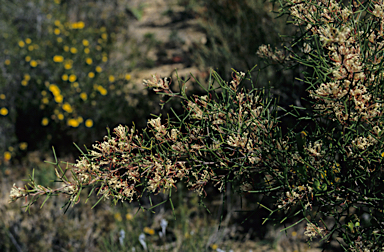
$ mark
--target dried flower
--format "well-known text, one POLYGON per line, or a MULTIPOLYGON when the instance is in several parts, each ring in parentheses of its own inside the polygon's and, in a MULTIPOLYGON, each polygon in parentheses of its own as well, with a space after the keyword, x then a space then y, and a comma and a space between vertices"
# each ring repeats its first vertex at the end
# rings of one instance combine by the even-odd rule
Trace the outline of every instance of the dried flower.
POLYGON ((325 228, 317 227, 315 224, 311 223, 307 223, 307 225, 304 232, 304 235, 310 238, 310 240, 315 237, 317 236, 324 237, 325 233, 325 228))

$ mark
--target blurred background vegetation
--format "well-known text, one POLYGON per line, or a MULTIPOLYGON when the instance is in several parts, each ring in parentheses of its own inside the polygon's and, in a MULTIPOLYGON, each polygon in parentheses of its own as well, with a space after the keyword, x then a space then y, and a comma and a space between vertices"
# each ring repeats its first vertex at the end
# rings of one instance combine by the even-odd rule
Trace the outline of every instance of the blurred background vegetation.
MULTIPOLYGON (((260 201, 268 205, 268 200, 246 195, 241 198, 229 195, 225 205, 214 189, 208 187, 208 197, 204 201, 211 214, 203 207, 198 207, 199 199, 180 185, 175 197, 175 221, 170 206, 166 204, 149 211, 141 211, 135 215, 139 207, 137 203, 110 206, 108 201, 91 210, 93 198, 86 204, 82 202, 64 214, 59 209, 66 200, 60 197, 47 202, 42 210, 37 204, 29 215, 22 210, 22 202, 7 204, 12 182, 22 186, 22 180, 35 169, 39 183, 54 186, 54 168, 42 161, 52 159, 51 146, 55 147, 60 160, 72 162, 80 154, 73 144, 89 146, 106 135, 106 127, 112 128, 120 124, 142 128, 151 114, 159 114, 158 102, 160 98, 142 87, 142 78, 150 78, 152 74, 175 76, 175 67, 182 78, 187 78, 190 71, 204 84, 208 79, 209 67, 229 81, 231 69, 246 71, 258 65, 252 74, 260 87, 269 85, 275 87, 273 92, 281 105, 300 104, 305 87, 293 78, 301 74, 298 69, 280 71, 276 66, 267 65, 255 55, 258 47, 263 44, 279 45, 284 41, 278 34, 294 34, 294 30, 287 29, 284 19, 274 19, 273 4, 259 0, 166 0, 146 1, 124 0, 13 0, 0 0, 0 188, 0 238, 0 251, 125 251, 129 250, 144 251, 139 239, 140 233, 145 233, 149 251, 214 251, 218 249, 238 251, 277 251, 284 247, 288 251, 299 251, 303 237, 295 231, 287 235, 277 232, 270 224, 260 227, 264 212, 253 202, 260 201), (168 221, 167 236, 159 237, 161 218, 168 221), (223 212, 225 217, 220 231, 216 228, 223 212)), ((192 80, 190 92, 201 92, 192 80)), ((153 196, 153 203, 163 201, 163 195, 153 196)), ((149 206, 149 202, 143 201, 142 205, 149 206)), ((163 115, 170 112, 165 108, 163 115)))

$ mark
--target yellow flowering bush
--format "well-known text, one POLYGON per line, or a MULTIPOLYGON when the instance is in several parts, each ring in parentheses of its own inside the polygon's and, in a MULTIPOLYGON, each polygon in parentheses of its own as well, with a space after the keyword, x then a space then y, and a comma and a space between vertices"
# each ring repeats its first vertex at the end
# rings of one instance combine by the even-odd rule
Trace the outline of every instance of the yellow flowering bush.
MULTIPOLYGON (((71 10, 72 6, 65 2, 57 4, 51 1, 33 1, 38 17, 30 11, 25 10, 27 20, 34 20, 29 23, 23 24, 13 22, 17 17, 8 17, 6 13, 0 13, 2 24, 6 24, 4 30, 0 35, 2 42, 0 46, 0 60, 1 64, 0 79, 0 94, 6 95, 6 99, 0 100, 0 114, 8 123, 9 128, 2 130, 9 133, 10 139, 0 149, 1 154, 11 145, 17 146, 17 140, 27 142, 29 150, 48 148, 52 145, 61 145, 63 150, 70 149, 73 141, 85 143, 95 139, 107 124, 114 125, 123 122, 127 123, 139 116, 148 106, 134 109, 139 100, 144 98, 145 92, 144 88, 138 88, 126 78, 131 69, 123 69, 117 61, 110 60, 110 54, 113 50, 116 34, 123 23, 125 13, 117 11, 112 13, 88 4, 79 3, 75 4, 81 13, 91 12, 96 15, 79 15, 83 18, 73 20, 67 17, 66 12, 71 10), (24 125, 30 125, 22 130, 16 130, 24 125), (110 22, 109 16, 114 15, 114 22, 110 22), (34 23, 37 18, 41 21, 38 26, 34 23), (96 14, 101 11, 105 20, 96 14)), ((24 8, 28 8, 27 0, 24 8)))

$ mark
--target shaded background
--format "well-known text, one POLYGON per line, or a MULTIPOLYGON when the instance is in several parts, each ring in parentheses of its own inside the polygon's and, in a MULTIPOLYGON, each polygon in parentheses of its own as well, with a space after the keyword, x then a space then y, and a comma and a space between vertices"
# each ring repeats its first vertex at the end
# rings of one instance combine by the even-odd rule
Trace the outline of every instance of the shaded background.
MULTIPOLYGON (((74 162, 79 153, 72 143, 89 146, 106 135, 106 127, 112 128, 121 124, 143 128, 151 114, 168 114, 169 106, 160 111, 158 95, 143 88, 142 81, 154 74, 176 78, 176 70, 180 78, 189 78, 190 72, 205 86, 211 67, 229 81, 232 67, 238 71, 246 71, 258 64, 252 75, 260 87, 274 86, 273 93, 283 108, 290 104, 301 105, 300 97, 305 96, 304 85, 293 79, 300 75, 301 68, 281 71, 278 65, 267 66, 255 53, 261 44, 280 45, 284 40, 278 34, 294 34, 294 29, 285 27, 285 18, 275 19, 272 5, 259 0, 250 1, 218 0, 207 1, 191 0, 169 0, 143 1, 127 0, 95 1, 0 0, 0 188, 0 212, 2 217, 0 223, 0 251, 127 251, 134 247, 138 251, 143 251, 138 236, 144 232, 149 251, 203 251, 207 250, 262 251, 311 251, 304 242, 302 225, 283 233, 271 223, 260 225, 266 214, 254 201, 269 205, 269 200, 251 195, 233 196, 228 189, 228 199, 224 205, 216 189, 208 187, 208 196, 204 201, 211 214, 199 204, 199 199, 180 184, 174 198, 176 220, 174 220, 170 205, 165 204, 150 211, 141 211, 136 215, 138 203, 110 206, 109 202, 104 202, 91 210, 98 197, 94 197, 86 204, 82 202, 64 214, 60 208, 66 200, 61 197, 49 200, 42 210, 36 203, 30 214, 23 212, 21 201, 8 205, 8 196, 12 183, 22 186, 22 181, 34 168, 39 184, 55 186, 52 181, 55 177, 53 167, 43 161, 53 159, 51 147, 54 146, 60 160, 74 162), (162 218, 168 222, 166 238, 158 236, 162 218), (221 230, 217 229, 221 213, 224 217, 221 230), (120 242, 121 230, 125 231, 125 238, 120 242)), ((203 93, 191 79, 188 88, 191 93, 203 93)), ((164 196, 160 194, 152 197, 154 203, 163 201, 164 196)), ((179 101, 174 101, 170 106, 180 109, 179 101)), ((283 128, 295 123, 288 120, 283 122, 283 128)), ((149 201, 143 200, 142 204, 148 207, 149 201)))

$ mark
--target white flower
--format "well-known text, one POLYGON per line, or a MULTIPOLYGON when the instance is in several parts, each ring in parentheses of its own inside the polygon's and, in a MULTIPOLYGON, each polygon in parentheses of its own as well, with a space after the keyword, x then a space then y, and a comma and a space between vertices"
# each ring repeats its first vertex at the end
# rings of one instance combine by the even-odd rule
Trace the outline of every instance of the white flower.
POLYGON ((10 193, 10 202, 24 196, 26 196, 26 192, 25 189, 19 188, 15 185, 17 184, 13 184, 13 186, 10 193))
POLYGON ((312 223, 307 223, 307 227, 305 229, 304 235, 310 238, 311 239, 319 235, 322 237, 324 236, 325 232, 325 228, 318 227, 312 223))

